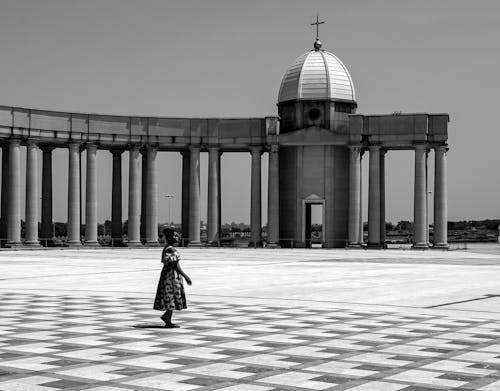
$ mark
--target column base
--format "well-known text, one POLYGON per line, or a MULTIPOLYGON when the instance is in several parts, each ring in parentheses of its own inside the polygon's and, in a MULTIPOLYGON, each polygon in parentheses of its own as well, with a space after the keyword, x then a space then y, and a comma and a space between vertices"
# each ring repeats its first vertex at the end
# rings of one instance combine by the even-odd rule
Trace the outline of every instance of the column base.
POLYGON ((384 244, 382 243, 367 243, 367 246, 365 246, 369 249, 384 249, 384 244))
POLYGON ((83 244, 79 241, 71 241, 66 243, 67 247, 81 247, 82 245, 83 244))
POLYGON ((31 242, 26 242, 24 243, 24 247, 35 248, 42 247, 40 243, 41 242, 35 241, 31 242))
POLYGON ((424 243, 419 243, 421 244, 414 244, 412 245, 412 249, 421 250, 425 250, 429 249, 429 245, 424 243))
POLYGON ((143 245, 146 247, 159 247, 160 245, 161 244, 157 241, 145 241, 147 242, 143 245))
POLYGON ((434 249, 443 250, 449 250, 449 245, 446 243, 437 243, 439 244, 435 244, 430 248, 434 249))
POLYGON ((361 243, 350 243, 345 247, 348 249, 359 249, 363 247, 361 243))
POLYGON ((268 242, 267 244, 266 242, 265 248, 280 248, 282 247, 278 244, 280 243, 272 242, 268 242))
POLYGON ((91 248, 99 248, 102 246, 96 241, 90 241, 88 242, 84 242, 83 245, 84 247, 91 248))
POLYGON ((132 248, 136 248, 143 247, 143 245, 141 241, 130 241, 128 242, 124 242, 124 245, 127 247, 132 248))
POLYGON ((206 243, 208 244, 207 245, 210 247, 220 247, 220 241, 210 241, 206 243))
POLYGON ((24 247, 22 242, 8 242, 5 244, 5 248, 8 248, 19 249, 24 247))
POLYGON ((187 246, 188 247, 198 247, 196 248, 202 247, 202 243, 199 241, 190 241, 187 246))

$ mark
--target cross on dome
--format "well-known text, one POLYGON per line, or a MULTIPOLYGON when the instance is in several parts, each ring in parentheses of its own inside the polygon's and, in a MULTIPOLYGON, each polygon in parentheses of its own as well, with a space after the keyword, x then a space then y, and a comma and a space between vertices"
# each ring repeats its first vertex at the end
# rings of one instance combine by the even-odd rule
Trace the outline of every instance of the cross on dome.
POLYGON ((310 24, 312 25, 316 25, 316 42, 315 40, 313 47, 314 45, 315 50, 319 50, 321 48, 322 44, 320 40, 319 39, 319 25, 325 23, 325 21, 319 21, 319 15, 317 15, 316 22, 310 24))

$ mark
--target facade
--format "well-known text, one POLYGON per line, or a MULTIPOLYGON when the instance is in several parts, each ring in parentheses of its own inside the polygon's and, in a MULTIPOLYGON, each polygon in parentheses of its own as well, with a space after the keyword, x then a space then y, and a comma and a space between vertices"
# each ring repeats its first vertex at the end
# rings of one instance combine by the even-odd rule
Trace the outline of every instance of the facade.
POLYGON ((251 156, 251 246, 261 246, 261 154, 269 153, 267 246, 305 246, 311 245, 311 207, 319 205, 322 211, 322 246, 327 247, 361 246, 363 241, 361 213, 361 160, 364 153, 369 155, 368 247, 381 248, 385 243, 385 154, 393 150, 407 150, 415 154, 414 247, 429 248, 427 212, 427 155, 435 150, 434 229, 434 247, 447 247, 446 161, 448 114, 356 115, 357 106, 353 82, 345 66, 331 53, 322 50, 318 39, 313 50, 300 56, 285 73, 278 97, 278 115, 262 118, 192 118, 134 117, 73 113, 0 106, 0 140, 2 152, 2 177, 0 239, 3 245, 9 247, 40 245, 40 240, 52 239, 52 152, 56 147, 68 150, 68 246, 97 246, 97 211, 96 150, 107 150, 113 155, 112 202, 112 238, 121 239, 122 211, 121 154, 129 153, 128 224, 128 246, 158 246, 158 173, 156 159, 159 152, 174 152, 182 154, 182 233, 192 246, 200 246, 200 153, 208 153, 207 239, 209 244, 219 244, 221 199, 220 158, 223 153, 248 152, 251 156), (80 153, 86 149, 86 205, 80 203, 80 153), (21 196, 26 198, 24 241, 21 237, 21 196), (21 173, 20 148, 26 148, 26 173, 21 173), (85 210, 85 238, 80 237, 80 215, 85 210), (42 150, 42 177, 38 179, 38 152, 42 150), (26 194, 20 194, 21 175, 26 175, 26 194), (38 183, 41 179, 42 205, 39 209, 38 183))

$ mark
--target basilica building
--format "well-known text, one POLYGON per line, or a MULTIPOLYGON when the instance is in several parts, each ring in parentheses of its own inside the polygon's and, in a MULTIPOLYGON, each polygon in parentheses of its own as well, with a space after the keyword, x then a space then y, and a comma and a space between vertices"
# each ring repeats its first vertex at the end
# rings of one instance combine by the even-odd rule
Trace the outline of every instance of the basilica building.
POLYGON ((0 105, 0 138, 2 157, 0 240, 4 247, 38 246, 51 240, 53 234, 52 153, 56 147, 67 150, 68 191, 67 196, 67 246, 97 246, 97 150, 106 150, 113 156, 112 195, 112 237, 121 241, 123 220, 122 191, 128 192, 128 231, 123 246, 158 246, 158 154, 166 152, 182 154, 182 235, 189 246, 216 245, 220 243, 221 188, 220 161, 222 153, 247 152, 251 157, 251 246, 307 247, 311 245, 311 217, 314 210, 319 213, 322 227, 321 243, 322 247, 358 247, 383 248, 385 244, 385 155, 395 150, 404 150, 414 155, 414 223, 413 248, 447 248, 447 219, 446 164, 448 115, 429 113, 359 114, 353 80, 344 64, 317 39, 312 47, 294 61, 284 74, 279 91, 276 115, 260 118, 194 118, 121 116, 51 111, 0 105), (263 241, 261 214, 261 155, 269 153, 267 237, 263 241), (435 153, 433 201, 434 205, 434 228, 433 243, 429 242, 427 161, 429 153, 435 153), (207 242, 202 244, 200 236, 200 175, 208 175, 207 224, 207 242), (368 239, 364 243, 362 217, 362 191, 368 191, 368 239), (122 187, 122 154, 129 154, 128 189, 122 187), (86 150, 86 184, 80 189, 80 153, 86 150), (362 189, 362 161, 368 161, 369 189, 362 189), (208 172, 200 173, 200 156, 208 153, 208 172), (21 148, 26 148, 26 171, 21 173, 21 148), (85 215, 85 236, 80 235, 81 214, 85 215), (26 175, 26 193, 21 194, 21 178, 26 175), (80 191, 85 191, 85 205, 81 203, 80 191), (25 221, 24 238, 21 234, 21 219, 25 221), (25 198, 25 210, 21 210, 21 198, 25 198), (43 168, 39 177, 39 162, 43 168))

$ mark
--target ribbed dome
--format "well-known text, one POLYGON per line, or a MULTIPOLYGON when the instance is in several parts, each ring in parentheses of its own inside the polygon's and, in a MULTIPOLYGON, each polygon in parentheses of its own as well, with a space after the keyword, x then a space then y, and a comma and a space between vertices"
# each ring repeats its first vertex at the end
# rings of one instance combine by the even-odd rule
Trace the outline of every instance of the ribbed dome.
POLYGON ((355 103, 355 92, 353 83, 350 75, 343 63, 333 54, 329 52, 321 50, 314 50, 303 54, 297 58, 287 71, 282 81, 279 93, 278 103, 293 100, 316 100, 320 99, 346 101, 355 103))

